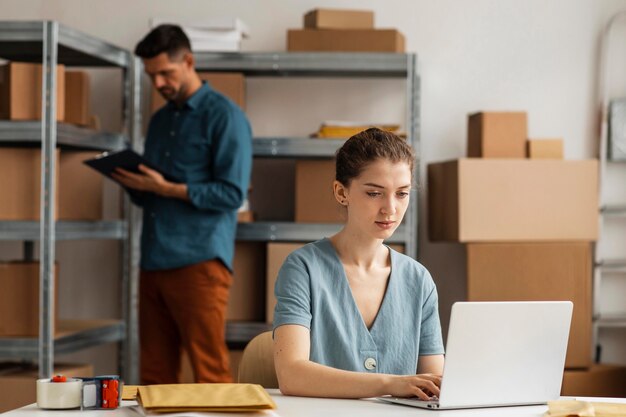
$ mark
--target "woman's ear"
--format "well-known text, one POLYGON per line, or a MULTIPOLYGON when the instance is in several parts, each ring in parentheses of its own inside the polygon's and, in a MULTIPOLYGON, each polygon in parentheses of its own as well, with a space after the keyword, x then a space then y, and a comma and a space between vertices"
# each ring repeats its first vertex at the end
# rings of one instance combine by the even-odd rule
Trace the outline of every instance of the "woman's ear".
POLYGON ((348 191, 346 187, 340 182, 336 180, 333 183, 333 191, 335 198, 340 205, 347 206, 348 204, 348 191))

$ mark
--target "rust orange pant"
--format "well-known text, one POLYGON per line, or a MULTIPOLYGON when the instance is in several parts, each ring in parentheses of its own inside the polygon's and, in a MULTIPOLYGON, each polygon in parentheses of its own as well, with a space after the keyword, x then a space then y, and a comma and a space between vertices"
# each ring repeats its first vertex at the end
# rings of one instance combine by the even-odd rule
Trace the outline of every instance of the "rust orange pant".
POLYGON ((196 382, 232 382, 229 366, 229 357, 225 339, 225 320, 229 289, 232 282, 230 271, 218 260, 212 260, 176 269, 153 271, 140 271, 139 323, 141 364, 140 369, 142 384, 154 384, 177 383, 180 370, 181 347, 187 352, 194 372, 196 382))

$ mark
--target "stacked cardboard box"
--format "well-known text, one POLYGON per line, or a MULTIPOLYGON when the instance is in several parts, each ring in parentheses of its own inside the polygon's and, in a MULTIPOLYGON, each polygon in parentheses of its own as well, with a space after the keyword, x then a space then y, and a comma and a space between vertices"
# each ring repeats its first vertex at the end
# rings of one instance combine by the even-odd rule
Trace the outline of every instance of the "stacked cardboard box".
POLYGON ((374 12, 368 11, 328 9, 316 9, 304 15, 304 29, 292 29, 287 32, 287 51, 322 51, 345 52, 382 52, 403 53, 405 49, 405 43, 404 36, 395 29, 374 29, 374 12))
MULTIPOLYGON (((57 193, 57 197, 54 202, 56 218, 62 220, 97 220, 102 218, 103 177, 82 163, 86 159, 93 157, 98 152, 88 151, 60 151, 56 150, 56 159, 57 175, 54 182, 57 193)), ((0 220, 38 220, 40 216, 41 150, 37 148, 10 148, 0 148, 0 193, 8 197, 0 199, 0 220)))
POLYGON ((591 341, 592 333, 591 315, 592 243, 598 236, 598 165, 596 160, 563 161, 562 140, 527 140, 527 115, 523 112, 484 112, 468 116, 468 158, 428 165, 429 199, 429 236, 432 241, 453 241, 467 243, 467 297, 471 301, 571 300, 574 308, 566 361, 566 368, 587 369, 592 363, 591 341))
POLYGON ((84 71, 67 71, 65 74, 65 122, 81 126, 90 126, 92 122, 92 117, 90 109, 90 78, 88 73, 84 71))
MULTIPOLYGON (((39 333, 39 276, 40 264, 36 262, 1 262, 0 267, 0 320, 0 337, 37 337, 39 333)), ((55 269, 54 280, 58 280, 58 264, 55 269)), ((58 300, 58 293, 55 291, 54 297, 58 300)), ((55 310, 54 321, 57 322, 57 315, 55 310)), ((56 290, 59 286, 55 285, 56 290)))
MULTIPOLYGON (((0 67, 0 119, 17 120, 41 120, 42 101, 41 97, 42 89, 42 68, 41 64, 10 62, 0 67)), ((63 121, 65 117, 65 69, 64 65, 58 65, 56 79, 57 84, 56 111, 56 117, 57 121, 63 121)))

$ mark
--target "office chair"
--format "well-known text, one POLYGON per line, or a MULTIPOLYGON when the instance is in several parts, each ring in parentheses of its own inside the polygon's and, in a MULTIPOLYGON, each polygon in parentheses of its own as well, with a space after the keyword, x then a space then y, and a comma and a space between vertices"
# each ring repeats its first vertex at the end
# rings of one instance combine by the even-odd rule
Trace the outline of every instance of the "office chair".
POLYGON ((244 350, 238 371, 238 382, 243 383, 253 383, 262 385, 265 388, 278 388, 278 383, 274 364, 272 331, 267 331, 256 336, 249 342, 244 350))

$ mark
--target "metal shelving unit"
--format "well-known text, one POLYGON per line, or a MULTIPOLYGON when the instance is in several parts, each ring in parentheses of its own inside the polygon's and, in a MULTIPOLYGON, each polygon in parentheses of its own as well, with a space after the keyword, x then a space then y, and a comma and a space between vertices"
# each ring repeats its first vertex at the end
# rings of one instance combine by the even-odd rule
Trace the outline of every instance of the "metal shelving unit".
MULTIPOLYGON (((249 77, 257 76, 270 77, 304 77, 401 78, 406 80, 407 115, 406 120, 407 139, 414 148, 419 160, 419 78, 416 71, 416 54, 377 53, 268 53, 195 53, 197 71, 225 71, 240 72, 249 77)), ((253 155, 259 158, 279 158, 302 159, 332 158, 335 152, 345 140, 323 140, 304 138, 268 137, 270 138, 253 138, 253 155)), ((340 229, 341 225, 323 224, 305 224, 289 222, 256 222, 238 225, 237 240, 271 241, 286 241, 291 242, 316 240, 334 233, 340 229)), ((390 242, 404 244, 406 253, 412 257, 417 258, 417 245, 418 193, 413 189, 411 196, 412 202, 402 225, 396 232, 390 242)))
POLYGON ((0 121, 0 143, 4 145, 40 145, 42 150, 41 189, 41 220, 37 222, 0 222, 0 240, 23 240, 31 253, 34 240, 40 242, 40 330, 38 339, 0 338, 0 357, 7 357, 38 360, 40 377, 48 377, 53 373, 54 353, 67 353, 102 343, 121 342, 120 368, 127 382, 134 382, 137 377, 127 353, 137 350, 137 327, 127 303, 136 298, 136 280, 131 277, 136 271, 136 236, 128 209, 124 221, 75 222, 55 221, 53 202, 55 197, 54 176, 56 168, 53 155, 57 146, 85 149, 111 150, 122 148, 127 141, 134 145, 138 143, 140 128, 139 100, 140 88, 139 77, 140 65, 130 52, 53 21, 0 22, 0 58, 16 61, 42 63, 42 121, 25 122, 11 121, 0 121), (122 291, 123 295, 123 320, 67 320, 59 322, 59 328, 55 330, 51 313, 54 309, 54 276, 55 240, 71 239, 115 239, 123 241, 122 291), (56 80, 57 64, 86 67, 117 67, 123 70, 123 96, 124 134, 109 134, 59 123, 56 119, 56 80))
POLYGON ((601 251, 601 241, 607 228, 616 221, 623 221, 626 216, 626 205, 623 201, 619 204, 604 204, 607 194, 606 186, 609 170, 607 165, 617 163, 624 163, 623 155, 614 154, 609 147, 609 121, 611 96, 609 75, 611 67, 611 43, 613 39, 613 30, 617 22, 626 18, 626 11, 615 14, 609 21, 604 31, 602 41, 602 54, 601 58, 599 92, 600 92, 601 128, 598 144, 599 172, 599 200, 601 205, 599 209, 599 241, 595 246, 593 281, 593 345, 596 349, 596 361, 601 362, 600 332, 604 329, 626 329, 626 310, 616 313, 602 312, 602 288, 605 275, 610 274, 620 274, 626 279, 626 251, 623 259, 607 258, 601 251))

